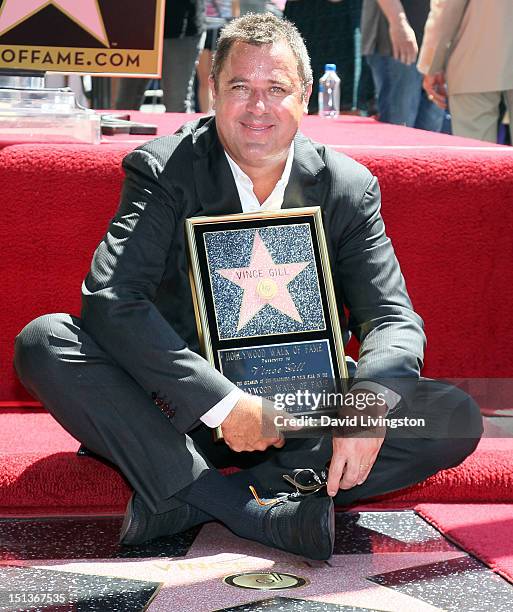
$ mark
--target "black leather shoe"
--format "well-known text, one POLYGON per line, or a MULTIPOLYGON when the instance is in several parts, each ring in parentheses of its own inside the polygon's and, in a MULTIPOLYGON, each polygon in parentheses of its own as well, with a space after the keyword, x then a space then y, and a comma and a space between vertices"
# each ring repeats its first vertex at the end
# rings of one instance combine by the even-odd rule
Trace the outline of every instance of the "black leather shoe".
POLYGON ((133 493, 128 502, 120 533, 119 542, 123 545, 137 545, 164 536, 170 536, 202 523, 209 519, 204 514, 187 504, 178 507, 162 514, 153 514, 148 508, 137 493, 133 493))
POLYGON ((271 546, 315 560, 326 560, 330 558, 333 552, 335 536, 335 516, 332 497, 313 495, 306 496, 298 493, 293 493, 281 498, 278 502, 268 509, 264 522, 264 532, 271 546))

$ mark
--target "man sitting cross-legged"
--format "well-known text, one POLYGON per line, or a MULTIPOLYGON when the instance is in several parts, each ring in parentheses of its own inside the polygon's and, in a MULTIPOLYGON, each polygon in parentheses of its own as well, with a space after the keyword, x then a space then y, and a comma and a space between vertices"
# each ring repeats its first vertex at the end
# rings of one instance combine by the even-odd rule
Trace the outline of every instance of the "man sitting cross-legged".
POLYGON ((345 156, 306 138, 298 129, 311 92, 312 72, 303 41, 291 23, 268 14, 243 16, 227 25, 220 36, 210 80, 216 115, 185 124, 177 134, 156 139, 129 154, 123 162, 126 175, 120 205, 94 255, 90 271, 83 283, 81 318, 60 314, 45 315, 28 324, 16 339, 15 365, 20 379, 66 429, 92 451, 118 466, 135 490, 127 508, 120 541, 133 544, 181 531, 209 520, 219 520, 239 536, 315 559, 329 559, 334 543, 334 503, 345 505, 415 483, 444 468, 459 464, 475 447, 482 432, 478 407, 462 391, 419 379, 424 343, 421 318, 413 311, 392 246, 384 231, 377 180, 367 169, 345 156), (395 435, 394 430, 377 430, 373 436, 331 436, 287 439, 273 429, 270 435, 261 398, 244 394, 199 355, 186 257, 184 223, 188 217, 309 206, 321 206, 345 340, 354 332, 362 344, 354 379, 412 381, 385 389, 388 406, 397 414, 427 415, 431 429, 421 436, 395 435), (294 479, 297 469, 308 468, 307 474, 323 483, 322 472, 329 462, 327 484, 311 495, 295 494, 283 476, 294 479), (210 428, 221 426, 226 445, 213 445, 210 428), (236 464, 244 470, 226 477, 215 468, 236 464), (343 304, 351 314, 345 321, 343 304))

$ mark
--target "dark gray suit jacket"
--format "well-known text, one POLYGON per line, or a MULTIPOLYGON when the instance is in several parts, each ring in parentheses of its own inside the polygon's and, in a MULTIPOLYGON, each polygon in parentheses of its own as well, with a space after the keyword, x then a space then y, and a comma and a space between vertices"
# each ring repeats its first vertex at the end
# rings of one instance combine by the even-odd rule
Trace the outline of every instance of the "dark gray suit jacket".
MULTIPOLYGON (((232 390, 233 385, 198 355, 198 341, 188 274, 184 222, 187 217, 242 212, 235 182, 217 135, 214 118, 204 118, 184 125, 177 134, 156 139, 127 155, 123 163, 126 175, 119 208, 94 255, 90 271, 83 284, 82 316, 84 329, 151 395, 164 405, 176 428, 183 433, 196 424, 199 418, 232 390)), ((425 339, 421 320, 413 311, 391 243, 386 235, 380 213, 380 195, 377 180, 366 168, 344 155, 311 141, 299 132, 294 139, 294 157, 290 179, 285 192, 283 208, 320 205, 322 211, 335 287, 345 341, 353 332, 362 343, 356 375, 362 378, 419 377, 425 339), (351 317, 346 321, 342 305, 347 307, 351 317)))

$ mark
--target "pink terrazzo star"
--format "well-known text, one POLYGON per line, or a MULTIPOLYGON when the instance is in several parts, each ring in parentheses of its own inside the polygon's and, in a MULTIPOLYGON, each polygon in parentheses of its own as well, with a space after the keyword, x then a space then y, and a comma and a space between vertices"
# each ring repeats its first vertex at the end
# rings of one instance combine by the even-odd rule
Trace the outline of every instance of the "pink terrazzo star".
POLYGON ((0 36, 4 33, 47 6, 52 4, 59 9, 67 16, 103 43, 108 46, 108 42, 103 21, 97 1, 98 0, 82 0, 78 2, 75 0, 6 0, 0 10, 0 36))
POLYGON ((302 320, 287 288, 288 284, 309 265, 309 262, 303 262, 280 264, 275 263, 257 231, 255 235, 251 257, 250 265, 246 267, 216 270, 220 275, 241 287, 244 290, 237 329, 239 331, 267 304, 278 310, 301 324, 302 320))

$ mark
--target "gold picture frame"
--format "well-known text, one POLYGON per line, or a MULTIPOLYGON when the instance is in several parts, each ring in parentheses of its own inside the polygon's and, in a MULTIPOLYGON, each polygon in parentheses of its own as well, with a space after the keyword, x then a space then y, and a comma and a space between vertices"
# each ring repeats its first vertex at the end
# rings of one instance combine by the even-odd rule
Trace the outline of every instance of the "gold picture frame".
POLYGON ((270 398, 278 392, 288 393, 298 389, 340 391, 348 376, 327 246, 319 207, 298 208, 186 219, 186 230, 190 265, 189 272, 200 345, 203 355, 211 364, 245 392, 270 398))

